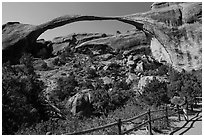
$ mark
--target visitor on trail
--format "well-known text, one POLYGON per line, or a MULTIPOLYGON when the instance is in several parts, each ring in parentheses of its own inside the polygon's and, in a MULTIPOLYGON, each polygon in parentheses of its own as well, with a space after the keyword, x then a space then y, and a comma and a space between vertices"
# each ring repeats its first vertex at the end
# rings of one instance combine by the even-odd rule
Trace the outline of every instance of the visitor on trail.
POLYGON ((170 100, 172 105, 174 105, 174 107, 181 104, 182 102, 181 98, 178 93, 175 93, 171 100, 170 100))
POLYGON ((187 115, 188 110, 188 106, 187 97, 185 95, 183 103, 181 105, 184 115, 185 120, 188 121, 188 113, 187 115))
POLYGON ((182 108, 183 115, 185 120, 188 121, 188 113, 187 115, 188 109, 188 104, 186 95, 183 99, 178 95, 180 94, 175 94, 173 98, 171 99, 171 103, 175 105, 177 109, 180 107, 182 108))

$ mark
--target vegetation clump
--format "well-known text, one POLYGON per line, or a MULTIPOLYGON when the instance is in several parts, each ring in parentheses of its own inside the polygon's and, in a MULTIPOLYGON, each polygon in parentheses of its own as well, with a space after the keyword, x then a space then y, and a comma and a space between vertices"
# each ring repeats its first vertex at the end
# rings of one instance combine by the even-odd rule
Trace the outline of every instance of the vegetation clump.
POLYGON ((9 62, 2 65, 2 71, 2 121, 2 133, 5 134, 14 134, 21 126, 25 126, 26 127, 36 123, 40 121, 41 120, 47 120, 48 116, 44 102, 43 96, 43 92, 44 86, 42 81, 38 80, 37 76, 32 65, 32 57, 29 55, 24 55, 21 59, 20 61, 23 66, 24 67, 15 67, 11 66, 9 62))
MULTIPOLYGON (((2 65, 3 73, 2 82, 3 88, 2 93, 3 101, 2 105, 3 109, 3 134, 45 134, 48 132, 55 134, 69 133, 83 130, 98 126, 102 126, 111 122, 115 122, 117 118, 126 119, 147 111, 150 108, 156 110, 170 103, 171 98, 176 94, 178 94, 182 97, 186 96, 191 107, 193 107, 196 96, 201 96, 201 87, 202 80, 200 77, 200 72, 195 71, 191 72, 181 71, 183 72, 178 72, 171 67, 160 63, 151 62, 148 64, 144 64, 144 71, 136 72, 130 72, 137 78, 130 83, 126 83, 128 73, 125 66, 118 61, 118 56, 113 55, 113 57, 107 65, 102 64, 100 58, 94 57, 91 58, 85 55, 73 52, 68 48, 59 56, 52 63, 60 67, 66 64, 66 68, 69 72, 58 78, 57 83, 57 88, 50 92, 49 100, 62 112, 66 115, 66 120, 54 117, 54 114, 50 114, 50 110, 46 105, 44 93, 46 87, 36 74, 35 70, 42 71, 50 71, 43 61, 39 69, 36 65, 35 63, 34 65, 32 56, 28 55, 23 56, 20 61, 21 65, 13 66, 9 65, 9 63, 2 65), (79 117, 71 114, 70 109, 66 107, 68 100, 79 92, 85 89, 90 89, 93 98, 90 105, 91 106, 90 113, 79 117), (139 79, 144 76, 156 76, 152 80, 147 83, 141 95, 139 97, 133 87, 138 84, 139 79), (156 79, 157 76, 164 77, 170 82, 162 82, 156 79)), ((90 134, 116 134, 114 127, 106 130, 94 132, 90 134)), ((152 125, 160 129, 165 128, 165 120, 162 120, 157 123, 152 125)), ((159 113, 154 116, 163 116, 163 113, 159 113)), ((119 60, 123 60, 122 55, 119 60)), ((142 121, 143 119, 138 120, 142 121)))

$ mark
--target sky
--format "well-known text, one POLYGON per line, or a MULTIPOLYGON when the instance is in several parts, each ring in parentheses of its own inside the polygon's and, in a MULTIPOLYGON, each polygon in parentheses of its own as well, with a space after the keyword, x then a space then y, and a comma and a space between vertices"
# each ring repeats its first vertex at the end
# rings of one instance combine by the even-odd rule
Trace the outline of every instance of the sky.
MULTIPOLYGON (((20 22, 25 24, 29 24, 38 25, 46 22, 52 19, 63 15, 72 14, 90 15, 103 16, 118 16, 132 14, 136 13, 149 11, 151 6, 152 2, 2 2, 2 24, 9 22, 15 21, 20 22)), ((67 35, 71 33, 97 32, 115 34, 117 30, 123 33, 133 28, 133 26, 117 21, 80 21, 82 22, 77 22, 53 29, 49 30, 42 34, 39 38, 40 39, 52 40, 54 37, 63 36, 67 35)))

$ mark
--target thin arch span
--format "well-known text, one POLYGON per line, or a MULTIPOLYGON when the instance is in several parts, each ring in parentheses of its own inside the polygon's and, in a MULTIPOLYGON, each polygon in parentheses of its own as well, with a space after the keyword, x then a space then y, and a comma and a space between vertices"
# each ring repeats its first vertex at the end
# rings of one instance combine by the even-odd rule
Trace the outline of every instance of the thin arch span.
POLYGON ((40 35, 46 31, 72 23, 82 21, 90 21, 103 20, 101 21, 110 20, 114 20, 118 21, 132 25, 138 29, 139 30, 143 31, 148 37, 157 39, 159 43, 163 46, 168 55, 169 55, 170 63, 174 63, 173 62, 169 53, 167 52, 169 51, 168 48, 171 47, 166 45, 173 44, 173 43, 172 39, 167 36, 159 27, 161 27, 156 24, 155 25, 154 20, 137 16, 137 14, 130 16, 120 16, 106 17, 92 16, 74 15, 67 15, 59 17, 47 22, 37 26, 38 31, 39 30, 37 35, 34 35, 37 37, 34 39, 37 39, 40 35))

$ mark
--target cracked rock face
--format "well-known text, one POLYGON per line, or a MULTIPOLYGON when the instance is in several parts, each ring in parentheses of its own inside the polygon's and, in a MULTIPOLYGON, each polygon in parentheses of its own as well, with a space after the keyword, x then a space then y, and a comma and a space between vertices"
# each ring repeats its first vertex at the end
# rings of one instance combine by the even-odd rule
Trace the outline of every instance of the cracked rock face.
MULTIPOLYGON (((111 20, 116 20, 133 25, 137 30, 136 32, 123 34, 119 34, 116 36, 106 36, 98 34, 93 34, 91 37, 87 36, 81 39, 77 46, 81 48, 85 47, 94 46, 96 47, 104 45, 114 49, 123 48, 121 49, 135 48, 140 49, 145 47, 151 50, 150 54, 157 60, 161 62, 164 61, 170 64, 179 70, 184 69, 188 71, 195 69, 201 69, 202 61, 202 3, 181 3, 171 2, 169 3, 163 2, 153 4, 150 11, 143 13, 138 13, 130 15, 113 17, 100 17, 94 16, 72 15, 61 16, 45 23, 35 26, 36 25, 25 24, 14 22, 7 23, 2 26, 2 46, 3 62, 10 61, 14 64, 18 63, 18 60, 24 52, 31 52, 36 51, 36 42, 38 37, 47 30, 56 28, 68 24, 79 21, 111 20)), ((62 46, 53 39, 53 51, 56 52, 61 50, 63 46, 62 46)), ((61 45, 66 42, 62 40, 61 45)), ((45 52, 48 52, 45 47, 45 52)))

